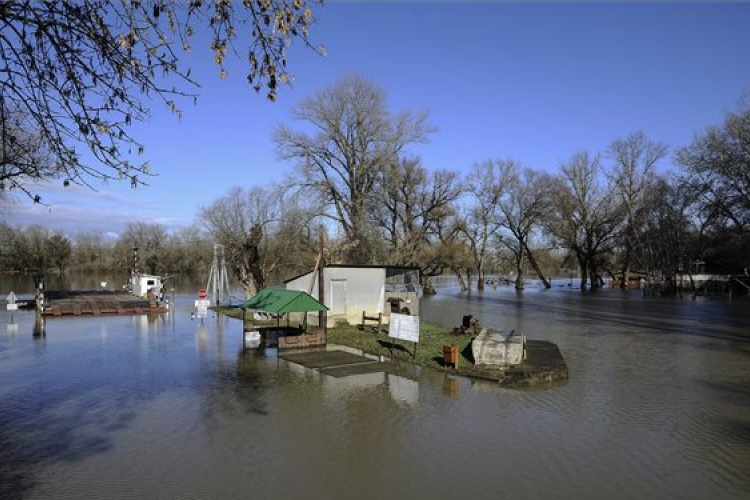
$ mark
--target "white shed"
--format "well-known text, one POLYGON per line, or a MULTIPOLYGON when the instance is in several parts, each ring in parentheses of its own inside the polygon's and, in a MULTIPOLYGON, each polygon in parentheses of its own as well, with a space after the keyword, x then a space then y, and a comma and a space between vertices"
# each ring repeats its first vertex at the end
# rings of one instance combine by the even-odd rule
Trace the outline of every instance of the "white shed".
MULTIPOLYGON (((356 266, 330 265, 323 268, 324 296, 322 301, 329 309, 327 316, 329 327, 339 321, 345 321, 351 324, 360 324, 364 312, 369 316, 383 315, 383 322, 387 323, 391 312, 419 315, 419 269, 407 267, 356 266)), ((285 281, 285 288, 306 291, 319 300, 319 273, 311 271, 285 281)))

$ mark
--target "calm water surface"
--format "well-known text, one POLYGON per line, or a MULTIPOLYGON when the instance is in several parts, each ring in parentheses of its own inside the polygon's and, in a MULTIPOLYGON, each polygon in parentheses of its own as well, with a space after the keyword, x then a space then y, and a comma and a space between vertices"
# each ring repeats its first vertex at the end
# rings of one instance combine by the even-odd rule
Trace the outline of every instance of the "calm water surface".
POLYGON ((194 295, 179 295, 172 313, 160 316, 48 319, 43 327, 47 335, 34 337, 34 313, 0 314, 0 499, 75 499, 390 498, 736 499, 750 497, 750 303, 746 300, 643 299, 639 294, 608 290, 588 294, 566 289, 517 293, 504 288, 468 296, 447 290, 422 301, 422 319, 450 327, 458 325, 463 314, 474 314, 484 325, 524 331, 531 338, 551 340, 559 346, 570 368, 570 380, 564 385, 534 391, 514 391, 426 370, 405 370, 399 375, 377 374, 336 379, 279 359, 275 351, 242 351, 240 322, 225 318, 189 319, 194 295))

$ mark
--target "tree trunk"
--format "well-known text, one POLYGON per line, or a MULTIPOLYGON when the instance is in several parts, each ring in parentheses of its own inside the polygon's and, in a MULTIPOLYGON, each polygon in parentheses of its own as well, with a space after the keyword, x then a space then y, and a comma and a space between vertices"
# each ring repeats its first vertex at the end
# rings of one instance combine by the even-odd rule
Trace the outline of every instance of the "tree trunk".
POLYGON ((524 253, 522 245, 517 253, 515 258, 516 268, 517 274, 515 282, 515 290, 523 290, 524 286, 523 258, 524 253))
POLYGON ((458 268, 453 269, 453 270, 459 284, 460 290, 462 292, 464 292, 468 290, 468 288, 465 281, 460 269, 458 268))
POLYGON ((526 248, 526 253, 528 256, 529 263, 534 270, 537 276, 542 282, 545 288, 548 289, 552 287, 548 280, 544 276, 538 263, 534 257, 532 253, 524 243, 524 247, 526 248))
POLYGON ((484 289, 485 282, 484 263, 482 259, 477 267, 477 291, 483 291, 484 289))
POLYGON ((578 259, 580 275, 580 286, 582 290, 587 289, 588 285, 588 262, 583 257, 579 256, 578 259))
POLYGON ((435 295, 436 291, 429 276, 421 276, 421 283, 423 295, 435 295))
POLYGON ((589 272, 591 288, 597 288, 601 287, 602 280, 598 274, 596 267, 594 263, 594 259, 589 259, 589 265, 590 267, 589 272))
POLYGON ((631 245, 628 243, 626 243, 625 248, 625 252, 623 265, 621 271, 622 275, 620 285, 621 288, 627 288, 629 283, 630 266, 631 254, 631 245))

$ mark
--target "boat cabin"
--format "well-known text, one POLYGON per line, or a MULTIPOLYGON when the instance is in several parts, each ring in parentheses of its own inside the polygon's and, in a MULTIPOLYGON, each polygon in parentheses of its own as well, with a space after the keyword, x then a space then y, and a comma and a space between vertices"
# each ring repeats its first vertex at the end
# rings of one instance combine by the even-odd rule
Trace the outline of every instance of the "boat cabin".
POLYGON ((164 283, 165 279, 161 276, 142 274, 132 274, 131 276, 129 286, 131 293, 136 296, 143 298, 150 294, 157 298, 162 298, 164 294, 164 283))

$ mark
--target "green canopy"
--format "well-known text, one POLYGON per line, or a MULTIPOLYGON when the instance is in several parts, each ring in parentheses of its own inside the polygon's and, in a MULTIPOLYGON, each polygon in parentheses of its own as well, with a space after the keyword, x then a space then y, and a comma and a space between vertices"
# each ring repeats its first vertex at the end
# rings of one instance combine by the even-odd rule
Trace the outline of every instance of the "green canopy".
POLYGON ((325 311, 329 309, 323 304, 304 291, 291 290, 279 288, 267 288, 262 290, 250 299, 244 302, 240 307, 246 309, 250 309, 273 313, 312 312, 325 311))

